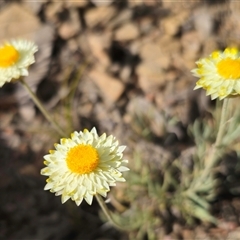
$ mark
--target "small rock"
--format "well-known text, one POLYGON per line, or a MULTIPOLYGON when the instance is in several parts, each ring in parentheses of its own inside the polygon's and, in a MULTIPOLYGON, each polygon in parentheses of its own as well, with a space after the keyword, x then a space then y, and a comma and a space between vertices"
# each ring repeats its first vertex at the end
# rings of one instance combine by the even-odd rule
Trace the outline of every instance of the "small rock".
POLYGON ((202 46, 202 42, 201 44, 199 33, 195 31, 193 31, 185 33, 181 39, 181 42, 183 50, 183 58, 187 60, 191 60, 191 62, 194 62, 196 60, 197 60, 199 52, 200 52, 202 46))
POLYGON ((194 6, 198 4, 199 6, 199 2, 197 1, 185 1, 177 2, 180 4, 176 4, 176 2, 174 1, 162 1, 161 4, 161 8, 166 9, 171 9, 171 12, 176 13, 178 14, 180 11, 184 11, 189 10, 194 7, 194 6))
POLYGON ((140 0, 136 1, 129 1, 128 3, 130 7, 142 6, 144 5, 149 6, 151 7, 155 5, 160 4, 160 2, 156 0, 140 0))
POLYGON ((121 70, 120 73, 120 77, 123 81, 123 82, 127 83, 129 81, 132 71, 131 67, 129 65, 125 65, 121 70))
POLYGON ((182 26, 189 16, 189 12, 187 11, 181 11, 180 13, 173 16, 170 16, 163 19, 160 19, 159 24, 163 29, 165 34, 172 36, 174 36, 180 31, 180 27, 182 26))
POLYGON ((198 239, 211 240, 207 233, 205 232, 207 231, 203 231, 205 230, 199 227, 198 226, 195 230, 195 239, 198 239))
POLYGON ((58 30, 59 35, 62 39, 66 40, 69 39, 77 34, 79 29, 74 27, 72 24, 73 23, 67 22, 63 22, 65 23, 62 23, 58 30))
POLYGON ((171 36, 165 35, 163 35, 163 36, 156 40, 156 44, 160 46, 162 46, 161 51, 166 54, 172 56, 176 55, 181 53, 181 44, 179 40, 175 39, 174 40, 171 36))
POLYGON ((64 39, 66 40, 74 36, 79 33, 81 29, 81 25, 78 14, 77 10, 73 8, 72 7, 69 11, 69 19, 65 22, 62 23, 58 30, 59 35, 64 39))
POLYGON ((67 1, 65 2, 67 7, 73 7, 74 9, 74 7, 78 8, 82 8, 86 6, 88 4, 88 0, 81 0, 77 1, 67 1))
POLYGON ((116 14, 116 9, 112 6, 101 6, 101 7, 90 9, 90 10, 86 12, 85 17, 86 23, 88 27, 93 28, 99 25, 103 25, 103 26, 113 18, 116 14))
MULTIPOLYGON (((232 15, 228 16, 228 22, 227 20, 225 24, 227 24, 231 25, 229 27, 230 32, 238 32, 236 33, 237 37, 237 43, 239 43, 239 34, 240 18, 240 2, 238 1, 233 1, 233 0, 229 2, 229 6, 231 14, 232 15), (234 29, 236 31, 233 31, 234 29)), ((231 34, 232 36, 232 33, 231 34)))
POLYGON ((171 62, 170 55, 165 53, 164 47, 161 48, 160 45, 156 44, 152 42, 149 42, 145 44, 140 48, 140 57, 145 61, 154 61, 154 63, 159 64, 159 67, 165 69, 167 69, 169 66, 171 62))
POLYGON ((240 239, 240 227, 238 227, 238 228, 230 232, 229 233, 226 239, 230 239, 228 240, 235 239, 233 240, 237 239, 240 239))
POLYGON ((33 121, 35 116, 35 110, 33 106, 33 103, 31 103, 24 105, 20 105, 19 110, 19 112, 21 116, 24 120, 24 121, 29 122, 29 123, 33 121))
POLYGON ((45 13, 46 18, 48 21, 54 23, 52 24, 56 24, 57 23, 59 19, 58 18, 58 14, 63 11, 64 7, 64 2, 62 1, 56 1, 58 2, 50 3, 48 4, 46 8, 45 13))
POLYGON ((40 12, 42 5, 46 3, 47 1, 48 0, 34 1, 24 0, 22 1, 24 5, 30 9, 31 9, 32 12, 36 14, 38 14, 40 12))
POLYGON ((108 28, 106 29, 112 29, 110 30, 117 28, 119 26, 124 24, 125 23, 130 21, 132 17, 133 13, 132 9, 131 8, 127 8, 129 9, 126 9, 117 14, 106 27, 108 28))
POLYGON ((0 36, 0 40, 5 40, 18 37, 31 38, 38 29, 40 28, 41 24, 38 18, 27 8, 22 6, 22 5, 15 3, 8 5, 0 12, 0 29, 1 27, 0 36))
POLYGON ((78 51, 79 47, 79 46, 78 42, 76 38, 71 38, 73 39, 69 39, 67 42, 67 45, 70 51, 73 53, 77 51, 78 51))
POLYGON ((108 71, 113 75, 118 75, 121 70, 121 65, 118 63, 113 63, 109 66, 108 71))
POLYGON ((103 98, 107 101, 114 102, 116 102, 122 94, 125 88, 124 84, 118 80, 118 79, 108 75, 101 69, 95 68, 89 72, 89 76, 99 88, 101 90, 103 98))
POLYGON ((89 33, 91 34, 87 34, 87 38, 88 42, 91 52, 98 61, 99 63, 106 67, 110 65, 110 60, 108 55, 107 54, 105 49, 108 49, 110 45, 111 35, 112 34, 107 34, 107 33, 99 35, 100 34, 89 33))
POLYGON ((182 231, 182 235, 184 240, 189 240, 187 239, 191 240, 189 239, 195 239, 195 235, 193 231, 188 229, 183 229, 182 231))
POLYGON ((123 26, 116 30, 114 39, 118 41, 128 41, 133 40, 139 37, 140 33, 139 30, 135 24, 131 23, 128 23, 124 25, 123 26))
POLYGON ((151 42, 147 42, 146 44, 142 45, 141 49, 140 50, 140 55, 142 59, 147 60, 152 60, 156 59, 156 56, 160 56, 162 54, 161 45, 155 44, 151 42))
POLYGON ((175 19, 171 17, 167 18, 161 21, 161 26, 163 27, 164 31, 164 33, 169 35, 172 36, 176 35, 179 31, 180 25, 181 24, 177 23, 175 19))
POLYGON ((145 18, 141 18, 139 22, 139 26, 141 34, 148 34, 154 27, 153 21, 152 18, 148 17, 143 17, 145 18))
POLYGON ((159 65, 153 62, 143 62, 137 67, 136 72, 138 75, 138 79, 140 88, 146 93, 152 92, 153 91, 157 91, 159 87, 164 86, 166 83, 166 79, 164 78, 164 74, 163 70, 159 67, 159 65))
POLYGON ((173 70, 168 70, 170 71, 167 71, 165 75, 166 81, 172 82, 178 78, 178 76, 177 71, 173 70))
POLYGON ((111 4, 112 4, 113 0, 102 1, 96 0, 90 0, 94 5, 99 7, 103 6, 107 6, 111 4))
POLYGON ((200 7, 202 8, 197 8, 193 15, 194 24, 195 28, 198 33, 200 38, 204 40, 211 36, 212 32, 213 32, 214 24, 212 13, 205 7, 200 7))

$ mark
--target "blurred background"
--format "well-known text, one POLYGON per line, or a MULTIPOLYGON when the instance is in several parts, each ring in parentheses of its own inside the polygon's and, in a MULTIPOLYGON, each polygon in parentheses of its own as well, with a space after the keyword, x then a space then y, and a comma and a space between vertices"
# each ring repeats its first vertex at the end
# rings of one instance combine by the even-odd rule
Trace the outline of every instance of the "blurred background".
MULTIPOLYGON (((27 93, 19 83, 7 83, 0 90, 0 239, 39 239, 43 240, 78 239, 122 239, 236 239, 240 239, 239 214, 240 206, 239 191, 234 195, 223 189, 212 205, 212 213, 219 221, 218 226, 184 216, 179 207, 161 205, 163 199, 171 193, 171 189, 160 193, 150 184, 162 181, 161 172, 176 156, 186 162, 194 150, 194 140, 188 135, 188 128, 196 119, 211 118, 215 103, 200 90, 193 91, 196 80, 190 72, 199 58, 208 56, 212 51, 230 46, 240 47, 240 1, 220 1, 207 0, 203 1, 131 0, 80 0, 76 1, 66 0, 16 1, 5 0, 0 1, 0 38, 1 42, 14 38, 26 38, 35 42, 40 49, 36 54, 36 63, 30 67, 30 73, 26 80, 58 123, 69 133, 96 126, 99 134, 105 133, 112 134, 118 138, 121 145, 126 145, 125 158, 129 159, 130 172, 125 175, 127 182, 119 184, 108 194, 111 201, 109 205, 114 212, 127 216, 131 221, 136 223, 136 229, 129 233, 119 232, 106 223, 97 202, 90 206, 83 202, 80 207, 69 201, 63 206, 58 196, 43 190, 46 178, 40 175, 40 170, 43 166, 43 158, 53 146, 54 142, 59 142, 59 137, 32 102, 27 93)), ((235 155, 231 157, 234 169, 236 159, 235 155)), ((224 171, 223 177, 229 172, 224 171)), ((177 179, 179 173, 174 173, 177 179)))

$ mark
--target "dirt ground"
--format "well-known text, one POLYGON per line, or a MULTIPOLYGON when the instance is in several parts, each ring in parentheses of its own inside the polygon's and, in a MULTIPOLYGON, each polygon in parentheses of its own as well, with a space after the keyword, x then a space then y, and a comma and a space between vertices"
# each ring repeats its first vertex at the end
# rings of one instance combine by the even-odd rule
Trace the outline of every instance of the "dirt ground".
MULTIPOLYGON (((187 128, 195 119, 205 117, 214 105, 202 90, 193 91, 196 80, 190 72, 198 58, 209 55, 214 49, 223 49, 228 46, 240 47, 240 1, 206 1, 114 0, 101 1, 97 0, 61 1, 48 0, 36 1, 12 1, 6 0, 0 2, 0 41, 16 38, 26 38, 36 42, 39 48, 36 57, 36 63, 30 67, 30 75, 25 79, 57 121, 69 134, 74 130, 78 131, 95 126, 100 134, 104 132, 115 135, 122 145, 127 145, 126 156, 129 160, 129 167, 134 166, 133 157, 136 151, 140 152, 144 162, 155 165, 161 156, 179 155, 181 151, 190 149, 194 143, 187 133, 187 128)), ((0 88, 0 192, 0 239, 37 239, 41 240, 80 239, 92 240, 99 239, 134 239, 133 235, 116 230, 102 220, 100 208, 94 200, 92 207, 83 202, 80 207, 69 201, 62 205, 59 198, 44 190, 45 178, 39 174, 43 164, 43 157, 53 146, 54 142, 59 142, 59 137, 32 102, 26 91, 20 84, 11 82, 0 88)), ((223 194, 212 204, 215 216, 220 220, 220 224, 215 226, 199 222, 192 226, 172 221, 167 223, 170 227, 158 239, 170 240, 177 239, 225 239, 234 240, 240 239, 240 195, 223 194)))

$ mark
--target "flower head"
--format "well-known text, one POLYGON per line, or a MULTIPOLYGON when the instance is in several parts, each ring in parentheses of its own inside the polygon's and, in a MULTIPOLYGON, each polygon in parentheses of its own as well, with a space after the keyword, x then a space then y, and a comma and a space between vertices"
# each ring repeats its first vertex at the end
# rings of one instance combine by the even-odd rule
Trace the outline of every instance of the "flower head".
POLYGON ((94 194, 99 194, 106 197, 108 191, 110 191, 110 186, 115 186, 117 181, 124 182, 125 180, 122 175, 122 172, 129 170, 127 167, 121 166, 123 163, 127 163, 128 161, 122 159, 125 146, 119 146, 117 140, 111 135, 107 137, 105 133, 99 137, 96 130, 94 127, 90 132, 87 130, 72 133, 70 138, 61 139, 60 144, 55 144, 55 150, 50 150, 50 154, 44 156, 46 167, 41 170, 42 175, 48 176, 47 183, 44 189, 55 193, 56 196, 61 195, 62 204, 71 198, 79 206, 84 198, 87 203, 91 205, 94 194))
POLYGON ((193 69, 192 72, 195 76, 201 78, 197 82, 194 90, 199 88, 203 88, 207 91, 207 95, 211 95, 211 99, 219 98, 221 100, 225 98, 240 94, 240 53, 238 49, 234 48, 227 48, 223 51, 216 51, 212 53, 209 57, 201 59, 196 62, 197 68, 193 69))
POLYGON ((17 79, 21 77, 22 76, 27 76, 28 74, 28 68, 31 64, 35 62, 34 55, 35 51, 36 53, 38 49, 37 47, 33 42, 25 40, 12 40, 0 46, 0 87, 4 85, 6 82, 10 82, 13 79, 17 79))

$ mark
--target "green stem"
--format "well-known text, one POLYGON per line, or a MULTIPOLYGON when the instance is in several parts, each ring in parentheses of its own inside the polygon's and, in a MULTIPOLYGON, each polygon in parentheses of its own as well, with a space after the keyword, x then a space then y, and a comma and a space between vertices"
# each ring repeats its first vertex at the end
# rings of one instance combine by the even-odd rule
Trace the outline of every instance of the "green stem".
POLYGON ((213 167, 214 167, 219 159, 219 157, 217 154, 217 150, 219 150, 221 146, 223 137, 226 129, 226 124, 228 116, 228 107, 229 99, 227 98, 223 100, 223 104, 220 118, 218 131, 216 139, 214 144, 209 154, 205 159, 205 163, 203 171, 201 173, 200 177, 193 182, 194 187, 192 187, 197 189, 199 185, 200 187, 202 183, 203 184, 210 175, 212 172, 213 167))
POLYGON ((117 229, 123 231, 127 231, 132 230, 127 227, 122 226, 115 222, 115 221, 112 216, 111 212, 110 212, 101 196, 98 194, 95 195, 95 196, 99 204, 107 218, 112 225, 117 229))
POLYGON ((34 102, 39 109, 47 120, 49 121, 58 133, 62 136, 67 136, 66 132, 65 134, 64 132, 52 118, 45 108, 44 107, 40 101, 37 97, 36 95, 31 89, 24 79, 21 79, 20 81, 25 88, 27 90, 31 97, 34 102))
POLYGON ((218 158, 217 154, 217 150, 221 147, 223 136, 225 132, 226 128, 225 129, 228 116, 228 108, 229 98, 225 98, 223 101, 223 105, 222 107, 220 119, 219 123, 219 127, 215 143, 212 150, 210 154, 209 162, 209 166, 207 162, 206 165, 208 165, 209 168, 212 168, 216 163, 219 158, 218 158))
POLYGON ((224 126, 226 124, 228 115, 228 108, 229 98, 225 98, 223 102, 223 106, 222 107, 220 119, 219 128, 217 135, 215 144, 217 148, 221 143, 221 141, 223 137, 225 129, 224 126))

